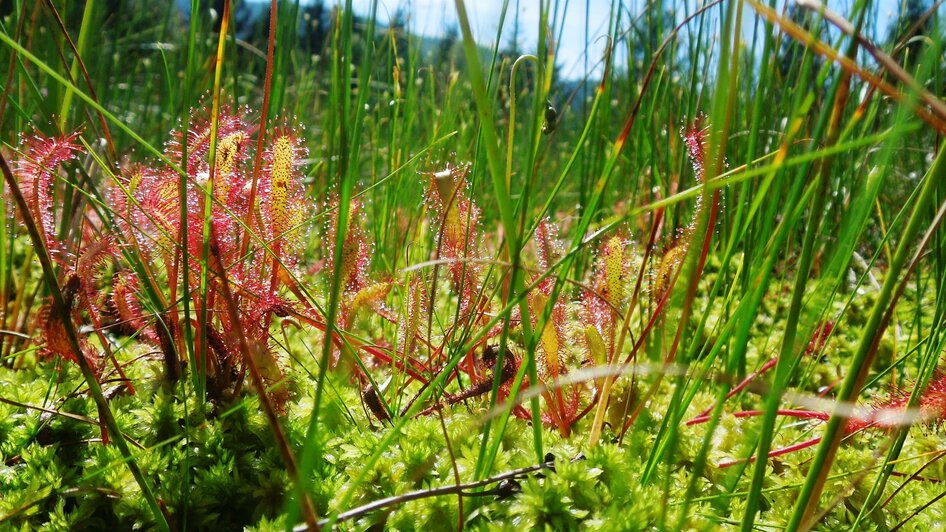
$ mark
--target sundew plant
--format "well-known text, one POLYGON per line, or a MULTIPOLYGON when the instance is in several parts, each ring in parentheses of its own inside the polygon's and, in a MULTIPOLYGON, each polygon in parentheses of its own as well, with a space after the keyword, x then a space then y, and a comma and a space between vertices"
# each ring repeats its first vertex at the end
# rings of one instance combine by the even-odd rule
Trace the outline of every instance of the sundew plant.
POLYGON ((946 15, 941 1, 689 0, 506 0, 428 3, 291 1, 12 0, 0 8, 0 502, 0 530, 617 529, 936 530, 946 516, 946 165, 946 15), (435 36, 419 25, 434 18, 443 26, 435 36))

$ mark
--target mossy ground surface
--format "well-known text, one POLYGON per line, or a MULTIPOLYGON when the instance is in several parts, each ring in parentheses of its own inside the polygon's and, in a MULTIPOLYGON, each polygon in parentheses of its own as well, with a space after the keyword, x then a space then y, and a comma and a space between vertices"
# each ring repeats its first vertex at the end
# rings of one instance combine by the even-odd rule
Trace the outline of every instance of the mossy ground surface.
MULTIPOLYGON (((641 481, 665 412, 670 412, 673 381, 668 378, 621 443, 613 432, 606 433, 605 443, 588 449, 585 440, 587 417, 567 439, 550 429, 544 432, 546 450, 555 456, 555 470, 519 477, 520 493, 463 497, 463 524, 470 529, 618 529, 735 527, 743 512, 748 475, 736 476, 741 466, 720 470, 718 462, 751 454, 758 421, 724 414, 712 437, 707 466, 696 480, 692 469, 705 439, 706 424, 682 428, 674 442, 673 462, 659 465, 649 481, 641 481), (690 499, 687 522, 677 523, 682 501, 690 499)), ((136 393, 105 383, 112 409, 173 522, 181 528, 283 530, 291 483, 257 399, 251 389, 229 403, 199 405, 186 380, 169 385, 157 356, 132 343, 120 354, 135 385, 136 393)), ((75 366, 37 360, 25 353, 15 369, 0 368, 0 382, 6 401, 0 404, 0 512, 3 528, 22 530, 62 530, 149 529, 153 524, 149 509, 116 447, 101 444, 95 407, 75 366)), ((443 410, 444 427, 435 413, 410 420, 342 508, 338 503, 390 427, 378 423, 364 408, 357 388, 342 370, 331 373, 318 441, 320 454, 313 478, 313 500, 321 516, 387 497, 430 488, 472 481, 480 446, 481 425, 489 409, 481 397, 443 410)), ((946 463, 937 460, 944 441, 939 427, 912 427, 884 496, 895 498, 868 519, 867 526, 882 530, 909 518, 905 529, 931 529, 946 516, 946 500, 912 513, 941 492, 946 463), (915 480, 907 477, 932 461, 915 480)), ((876 467, 890 440, 885 432, 863 432, 846 440, 821 504, 830 509, 818 528, 837 529, 851 525, 870 487, 861 479, 876 467)), ((410 501, 340 524, 341 528, 363 529, 381 526, 397 530, 454 529, 461 515, 456 494, 410 501)), ((777 527, 787 519, 807 470, 811 449, 773 459, 768 466, 759 525, 777 527)), ((302 446, 313 401, 312 381, 299 362, 320 337, 301 330, 289 336, 291 392, 281 421, 293 448, 302 446)), ((813 396, 837 380, 854 341, 842 328, 835 331, 821 356, 807 362, 811 377, 797 393, 813 396)), ((528 422, 512 417, 492 471, 496 474, 537 464, 528 422)), ((821 424, 785 418, 778 428, 774 447, 790 445, 818 435, 821 424)), ((687 418, 710 406, 717 395, 709 385, 692 400, 687 418)), ((750 366, 758 366, 772 349, 762 333, 751 345, 750 366)), ((728 401, 726 412, 757 408, 761 398, 750 393, 728 401)), ((847 310, 846 319, 856 322, 872 295, 868 289, 847 310)), ((778 328, 780 320, 762 316, 757 325, 760 333, 778 328)), ((711 341, 715 320, 708 319, 704 335, 711 341)), ((778 317, 780 303, 772 301, 766 309, 778 317)), ((874 386, 877 397, 887 393, 885 383, 874 386)), ((885 348, 891 357, 896 346, 891 338, 885 348)))

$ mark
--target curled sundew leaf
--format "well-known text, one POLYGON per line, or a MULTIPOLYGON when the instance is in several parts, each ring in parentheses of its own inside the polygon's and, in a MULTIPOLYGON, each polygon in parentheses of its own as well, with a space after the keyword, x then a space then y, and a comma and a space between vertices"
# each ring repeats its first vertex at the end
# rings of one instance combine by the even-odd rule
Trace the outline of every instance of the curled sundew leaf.
POLYGON ((284 233, 283 254, 283 262, 291 267, 298 263, 302 249, 302 245, 305 239, 305 229, 307 220, 313 215, 312 210, 304 208, 304 202, 300 200, 289 211, 287 218, 287 229, 284 233))
POLYGON ((603 336, 610 336, 615 312, 621 308, 628 294, 629 280, 632 266, 633 254, 628 240, 620 235, 615 235, 605 241, 598 250, 591 281, 591 290, 586 290, 584 296, 585 309, 587 322, 595 325, 603 336))
POLYGON ((124 270, 114 273, 112 284, 112 292, 109 299, 109 304, 113 309, 119 321, 119 328, 127 333, 132 334, 138 332, 140 339, 152 344, 158 344, 158 337, 154 329, 146 320, 139 299, 138 293, 139 289, 138 278, 129 270, 124 270))
POLYGON ((114 238, 110 236, 105 236, 89 243, 79 251, 74 267, 70 264, 66 268, 67 276, 75 276, 78 284, 78 289, 83 297, 76 301, 78 305, 86 309, 92 318, 94 324, 100 324, 101 308, 105 305, 106 297, 101 288, 105 282, 106 271, 117 255, 114 238))
MULTIPOLYGON (((540 345, 544 354, 544 364, 549 375, 553 379, 564 373, 563 364, 561 360, 563 351, 567 348, 566 317, 565 306, 559 298, 553 305, 550 317, 540 334, 540 345)), ((541 270, 546 270, 564 254, 564 247, 558 238, 558 226, 547 219, 543 219, 538 225, 535 232, 535 241, 538 263, 541 270)), ((555 279, 547 276, 530 295, 531 314, 534 321, 544 312, 555 285, 555 279)))
POLYGON ((38 221, 38 228, 44 243, 51 254, 63 251, 61 243, 57 240, 54 220, 55 214, 53 191, 54 178, 61 165, 73 160, 83 149, 75 142, 80 132, 75 132, 64 136, 48 137, 36 132, 21 139, 19 155, 14 164, 13 172, 18 182, 21 192, 33 218, 38 221))
MULTIPOLYGON (((538 327, 538 319, 552 303, 549 318, 539 332, 539 350, 537 360, 541 383, 552 387, 544 394, 545 406, 542 417, 544 423, 557 427, 564 437, 569 437, 586 388, 583 384, 577 383, 564 387, 555 386, 556 381, 568 373, 573 366, 583 363, 589 353, 581 352, 581 360, 574 360, 576 350, 572 348, 572 334, 580 335, 583 331, 568 328, 567 310, 564 302, 560 299, 550 302, 556 281, 548 277, 529 294, 529 303, 534 327, 538 327)), ((558 227, 546 219, 536 227, 535 242, 539 266, 543 270, 547 269, 564 254, 564 248, 558 239, 558 227)), ((590 329, 601 339, 594 326, 589 324, 590 329)), ((617 260, 623 264, 623 256, 617 260)))
POLYGON ((212 219, 219 255, 227 270, 240 260, 240 239, 242 229, 235 219, 243 218, 249 208, 243 193, 247 180, 245 174, 243 161, 244 155, 244 147, 250 139, 249 131, 246 125, 241 123, 243 128, 222 137, 217 146, 215 160, 214 182, 212 192, 216 201, 222 204, 224 208, 216 205, 212 206, 212 219))
POLYGON ((105 236, 86 245, 78 255, 75 267, 75 271, 83 283, 94 285, 96 281, 101 279, 105 269, 116 254, 116 245, 114 237, 110 236, 105 236))
POLYGON ((826 320, 818 325, 812 335, 806 348, 805 354, 810 355, 821 352, 824 348, 835 326, 834 322, 830 320, 826 320))
MULTIPOLYGON (((78 355, 83 357, 97 375, 99 371, 99 359, 91 345, 85 337, 79 337, 79 346, 82 353, 76 353, 67 335, 64 322, 60 313, 54 311, 51 304, 47 303, 41 307, 36 320, 39 333, 36 343, 40 346, 39 355, 46 358, 58 356, 71 362, 78 364, 78 355)), ((67 278, 63 291, 67 305, 70 309, 74 306, 78 288, 78 276, 72 275, 67 278)), ((71 313, 74 319, 76 314, 74 309, 71 313)))
POLYGON ((582 301, 583 305, 583 321, 585 325, 594 327, 602 339, 613 341, 615 332, 615 320, 626 300, 631 286, 630 277, 633 267, 634 256, 630 241, 620 233, 604 241, 598 251, 591 277, 590 288, 583 291, 582 301))
POLYGON ((445 221, 445 233, 460 229, 463 222, 460 210, 460 202, 465 196, 463 189, 466 185, 465 175, 468 170, 468 166, 462 165, 455 165, 448 163, 443 170, 432 173, 432 190, 435 194, 445 221))
POLYGON ((347 292, 357 292, 367 285, 367 274, 371 246, 363 230, 359 228, 349 232, 349 236, 344 243, 343 250, 342 270, 347 292))
POLYGON ((267 160, 270 180, 270 222, 273 236, 280 234, 285 230, 294 166, 294 152, 291 138, 283 135, 277 137, 273 140, 267 160))
MULTIPOLYGON (((202 256, 204 195, 200 187, 211 186, 210 178, 213 174, 212 193, 215 202, 210 208, 216 251, 228 269, 239 258, 238 237, 240 228, 233 218, 245 214, 248 207, 245 203, 243 191, 246 180, 244 165, 244 147, 249 144, 254 128, 246 119, 250 111, 244 107, 234 110, 225 105, 217 115, 216 133, 217 137, 213 173, 210 167, 211 134, 213 130, 213 118, 204 110, 191 110, 195 117, 186 133, 180 130, 173 131, 165 149, 166 156, 171 160, 180 160, 186 139, 187 161, 185 167, 188 178, 187 195, 188 252, 195 256, 202 256)), ((159 177, 153 185, 146 187, 150 195, 141 205, 146 214, 151 202, 160 212, 158 224, 169 234, 160 236, 159 248, 165 249, 176 242, 180 225, 180 177, 170 169, 158 172, 159 177)))
MULTIPOLYGON (((662 257, 652 278, 652 294, 655 300, 660 300, 670 286, 674 275, 682 263, 688 251, 688 245, 692 237, 696 222, 702 208, 701 197, 697 196, 695 211, 687 226, 677 229, 670 244, 662 257)), ((705 115, 699 114, 691 125, 682 129, 681 133, 697 182, 703 183, 704 178, 708 126, 704 125, 705 115)))
POLYGON ((98 303, 97 281, 113 250, 111 238, 103 238, 87 246, 73 261, 66 259, 64 245, 56 238, 55 217, 55 202, 53 196, 54 179, 61 165, 73 160, 82 149, 75 142, 78 132, 63 136, 47 137, 37 132, 24 138, 21 143, 18 157, 14 164, 14 175, 31 216, 37 222, 37 228, 44 245, 54 258, 64 264, 64 278, 62 282, 62 292, 68 317, 54 311, 48 303, 42 307, 37 317, 38 340, 41 356, 59 356, 76 363, 82 357, 98 372, 98 358, 85 338, 79 338, 80 353, 76 352, 66 333, 64 319, 77 319, 80 305, 85 306, 90 313, 97 312, 93 305, 98 303))

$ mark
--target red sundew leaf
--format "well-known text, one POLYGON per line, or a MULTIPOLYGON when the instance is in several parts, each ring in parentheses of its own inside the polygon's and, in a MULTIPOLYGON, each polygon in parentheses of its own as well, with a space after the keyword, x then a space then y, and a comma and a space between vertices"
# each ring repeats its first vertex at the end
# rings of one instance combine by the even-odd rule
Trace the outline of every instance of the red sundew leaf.
MULTIPOLYGON (((565 307, 560 301, 556 301, 552 308, 550 318, 546 323, 539 337, 540 356, 538 360, 539 364, 540 376, 543 381, 550 382, 557 378, 565 372, 563 365, 564 352, 568 344, 568 339, 565 333, 565 307)), ((547 305, 549 295, 539 290, 535 290, 529 294, 530 311, 533 327, 537 326, 538 317, 544 312, 547 305)))
POLYGON ((81 252, 76 263, 75 272, 79 277, 83 284, 88 284, 93 285, 102 280, 102 277, 106 268, 115 257, 117 252, 114 237, 110 236, 106 236, 87 245, 81 252))
POLYGON ((705 163, 705 155, 707 144, 707 137, 708 127, 703 124, 706 118, 702 114, 697 116, 692 125, 686 128, 682 132, 682 136, 698 182, 702 182, 704 177, 705 163))
POLYGON ((216 168, 214 173, 213 194, 215 201, 222 205, 212 205, 212 216, 213 232, 215 237, 214 244, 217 248, 217 253, 226 268, 230 269, 240 259, 242 227, 236 220, 245 218, 249 207, 246 200, 247 194, 244 190, 249 184, 244 168, 244 147, 249 143, 250 137, 248 128, 244 128, 221 138, 217 147, 216 160, 216 168))
MULTIPOLYGON (((189 176, 194 177, 207 168, 207 159, 210 149, 212 121, 209 111, 192 109, 191 113, 194 117, 186 134, 187 144, 187 160, 186 171, 189 176)), ((246 107, 240 108, 235 114, 230 107, 225 105, 220 110, 218 116, 217 136, 218 142, 239 131, 243 131, 249 134, 253 130, 243 118, 250 113, 246 107)), ((182 153, 185 134, 179 129, 174 131, 165 147, 165 153, 173 160, 179 160, 182 153)))
MULTIPOLYGON (((546 218, 537 225, 535 233, 535 243, 539 269, 543 272, 547 270, 565 254, 564 246, 558 237, 559 233, 559 229, 557 225, 546 218)), ((555 283, 555 277, 549 276, 541 281, 537 288, 549 295, 555 283)))
POLYGON ((349 293, 345 299, 345 315, 343 321, 343 328, 350 328, 359 310, 377 308, 383 305, 384 300, 392 288, 392 283, 389 281, 368 284, 356 292, 349 293))
POLYGON ((73 160, 83 149, 75 142, 80 132, 58 137, 47 137, 37 132, 22 139, 18 157, 14 164, 13 172, 18 182, 21 191, 34 219, 38 221, 38 229, 47 248, 52 254, 63 251, 61 243, 56 239, 54 201, 52 197, 54 178, 61 165, 73 160))
POLYGON ((652 296, 655 301, 659 301, 664 295, 667 289, 672 285, 672 281, 676 272, 680 269, 688 250, 688 240, 683 239, 665 252, 652 279, 652 296))
POLYGON ((442 255, 452 258, 461 258, 476 256, 478 231, 480 212, 473 202, 465 198, 461 198, 456 201, 456 206, 449 206, 446 210, 446 215, 443 222, 442 233, 442 255))
POLYGON ((565 438, 570 435, 571 428, 577 420, 577 415, 581 409, 584 396, 584 387, 579 385, 573 385, 564 390, 555 390, 556 393, 546 395, 546 401, 550 400, 556 403, 556 409, 547 408, 542 414, 543 423, 549 426, 558 427, 565 438))
POLYGON ((834 321, 825 321, 818 327, 816 329, 806 348, 805 354, 810 355, 817 353, 823 350, 828 339, 833 331, 834 325, 834 321))
POLYGON ((885 430, 891 430, 909 424, 933 425, 946 421, 946 372, 934 376, 920 395, 913 411, 908 413, 907 407, 911 393, 906 389, 893 393, 888 399, 874 404, 865 415, 852 418, 845 429, 849 434, 868 428, 879 428, 885 430))
POLYGON ((463 317, 469 316, 475 307, 481 284, 482 268, 480 263, 479 230, 480 211, 466 193, 468 165, 458 166, 448 164, 444 170, 430 174, 431 182, 428 194, 437 213, 438 236, 437 259, 454 259, 450 266, 452 284, 459 300, 460 314, 463 317))
MULTIPOLYGON (((71 362, 78 364, 78 356, 83 356, 97 376, 99 372, 99 361, 88 341, 83 337, 79 337, 80 355, 75 352, 68 338, 62 318, 58 312, 54 312, 51 305, 47 303, 40 310, 37 316, 37 325, 40 333, 36 343, 40 346, 39 355, 46 358, 58 356, 71 362)), ((74 299, 74 288, 69 298, 74 299)))
POLYGON ((360 229, 349 232, 350 238, 346 238, 345 244, 343 248, 344 257, 342 262, 344 266, 344 270, 346 277, 346 291, 350 293, 358 291, 368 285, 368 267, 370 260, 370 254, 371 246, 364 231, 360 229))
POLYGON ((629 242, 619 235, 615 235, 604 242, 599 253, 599 264, 603 264, 604 284, 603 293, 611 305, 616 309, 620 309, 628 293, 628 278, 630 274, 632 253, 629 242))
MULTIPOLYGON (((851 435, 866 429, 892 430, 911 425, 934 425, 946 422, 946 373, 938 372, 921 394, 913 411, 907 410, 910 394, 906 389, 895 393, 886 400, 876 403, 864 413, 856 414, 849 419, 844 429, 845 435, 851 435)), ((830 414, 826 412, 803 410, 778 410, 777 415, 781 416, 815 420, 826 423, 830 418, 830 414)), ((773 450, 767 455, 771 458, 791 453, 815 445, 822 439, 818 437, 793 445, 773 450)), ((753 417, 763 415, 765 411, 757 410, 735 412, 734 417, 753 417)), ((687 425, 701 424, 709 420, 709 416, 705 413, 687 422, 687 425)), ((742 462, 744 460, 728 460, 717 465, 722 469, 742 462)))
POLYGON ((610 338, 614 324, 615 310, 621 308, 628 294, 629 282, 632 271, 633 254, 630 241, 620 235, 616 235, 602 243, 597 255, 591 281, 591 290, 585 290, 583 297, 586 323, 594 325, 603 338, 610 338))
POLYGON ((294 224, 293 213, 301 209, 304 213, 307 207, 303 199, 303 188, 301 182, 300 169, 302 162, 307 156, 307 150, 302 146, 300 136, 290 128, 279 128, 270 137, 269 144, 263 156, 264 165, 258 191, 258 197, 266 225, 264 229, 269 238, 275 241, 280 239, 287 248, 299 239, 298 226, 294 224))
MULTIPOLYGON (((238 245, 241 228, 234 218, 244 216, 249 208, 244 199, 244 189, 247 184, 245 147, 249 145, 255 128, 245 118, 249 113, 245 106, 234 113, 228 105, 220 110, 218 117, 214 175, 212 191, 215 201, 211 209, 211 221, 217 253, 227 269, 240 259, 238 245)), ((129 187, 141 207, 140 211, 131 217, 135 225, 142 229, 141 242, 149 240, 155 243, 147 245, 149 252, 159 248, 167 260, 177 249, 181 222, 180 177, 168 168, 160 171, 144 171, 133 175, 129 182, 129 187)), ((188 253, 195 257, 203 255, 204 191, 199 188, 209 186, 210 170, 209 159, 212 118, 201 112, 193 111, 195 118, 186 134, 187 144, 187 198, 188 253)), ((179 130, 172 133, 171 140, 166 144, 165 152, 171 160, 179 159, 183 149, 184 133, 179 130)), ((200 268, 195 262, 191 267, 200 268)))
MULTIPOLYGON (((228 351, 235 353, 241 353, 239 338, 240 331, 247 339, 264 344, 268 344, 270 336, 266 321, 264 317, 278 308, 289 308, 290 304, 271 291, 269 285, 270 281, 261 274, 255 274, 253 270, 244 270, 243 276, 248 278, 239 288, 238 309, 238 323, 232 323, 224 301, 219 301, 218 315, 224 335, 228 344, 228 351)), ((231 287, 235 286, 231 281, 231 287)))
MULTIPOLYGON (((554 302, 549 318, 539 335, 537 355, 538 375, 542 385, 555 386, 556 380, 569 373, 569 353, 570 339, 566 329, 567 318, 565 306, 560 299, 554 302)), ((564 437, 568 437, 581 405, 583 385, 574 384, 563 388, 555 388, 544 394, 545 406, 542 417, 544 423, 558 428, 564 437)), ((542 283, 528 295, 533 326, 538 327, 538 319, 546 310, 555 283, 542 283)), ((549 257, 554 241, 545 228, 541 234, 537 231, 537 240, 546 242, 545 251, 539 253, 549 257)), ((589 327, 599 339, 596 327, 589 327)), ((589 343, 589 353, 593 346, 589 343)), ((609 321, 611 313, 608 306, 609 321)), ((598 302, 605 303, 600 297, 598 302)))
MULTIPOLYGON (((149 253, 160 252, 166 254, 175 253, 180 225, 180 182, 178 176, 170 170, 159 171, 147 168, 143 168, 140 174, 133 175, 129 184, 133 196, 138 203, 138 207, 128 207, 131 211, 129 217, 137 239, 141 247, 149 253)), ((189 227, 189 237, 199 236, 195 228, 189 227)), ((196 202, 192 209, 196 210, 196 202)))
MULTIPOLYGON (((368 270, 372 246, 365 231, 361 225, 362 219, 361 202, 355 198, 351 198, 348 223, 342 248, 339 274, 344 294, 354 294, 369 285, 368 270)), ((337 218, 328 222, 327 239, 326 245, 329 252, 329 265, 335 265, 335 244, 338 220, 337 218)), ((336 211, 337 198, 333 198, 327 208, 331 211, 336 211)))
POLYGON ((138 296, 139 288, 138 278, 130 270, 123 270, 113 275, 112 292, 110 299, 111 305, 114 309, 120 321, 120 328, 129 333, 138 332, 140 339, 156 346, 160 341, 154 329, 145 318, 138 296))
POLYGON ((420 273, 414 273, 409 281, 406 292, 405 311, 399 322, 398 330, 400 331, 399 338, 400 345, 398 350, 402 354, 413 353, 417 336, 420 331, 423 318, 427 313, 428 296, 423 278, 420 273))
MULTIPOLYGON (((946 373, 942 373, 934 377, 930 382, 919 399, 920 419, 926 423, 939 423, 946 420, 946 373)), ((908 403, 907 399, 901 399, 903 407, 908 403)))
POLYGON ((465 192, 468 183, 465 176, 469 166, 456 166, 448 164, 445 170, 431 174, 432 176, 430 191, 441 225, 441 256, 448 258, 463 258, 474 255, 478 252, 477 243, 480 214, 479 210, 465 192))
POLYGON ((100 307, 104 306, 106 297, 101 288, 105 283, 106 268, 113 262, 117 254, 114 238, 110 236, 106 236, 88 244, 80 253, 74 268, 67 266, 67 275, 74 275, 77 280, 79 289, 84 297, 82 304, 93 318, 93 323, 99 323, 100 313, 100 307))
POLYGON ((144 164, 135 164, 124 167, 108 190, 108 199, 112 210, 115 214, 115 226, 117 234, 132 238, 143 245, 150 246, 151 242, 144 242, 139 239, 141 218, 141 203, 144 199, 143 190, 149 188, 147 184, 157 172, 144 164))
POLYGON ((250 136, 248 127, 221 137, 216 148, 215 171, 213 195, 232 210, 238 205, 230 204, 231 198, 238 199, 242 194, 242 189, 246 182, 244 167, 244 148, 249 144, 250 136), (234 192, 240 193, 234 196, 234 192))
POLYGON ((451 281, 457 294, 461 319, 469 315, 475 308, 475 303, 481 293, 480 286, 481 269, 480 264, 458 260, 451 263, 449 268, 451 275, 451 281))
POLYGON ((583 293, 583 301, 585 321, 594 327, 603 338, 610 338, 614 322, 613 312, 606 300, 593 290, 585 290, 583 293))
POLYGON ((559 238, 559 232, 558 225, 545 218, 536 226, 535 237, 536 249, 539 268, 544 271, 547 270, 564 255, 564 247, 559 238))

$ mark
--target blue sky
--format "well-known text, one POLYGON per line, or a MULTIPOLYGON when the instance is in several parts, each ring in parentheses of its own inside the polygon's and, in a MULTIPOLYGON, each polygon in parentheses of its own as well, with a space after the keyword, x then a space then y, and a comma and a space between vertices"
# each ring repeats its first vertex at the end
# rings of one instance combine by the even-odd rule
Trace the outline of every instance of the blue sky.
MULTIPOLYGON (((583 78, 585 60, 585 50, 589 50, 588 62, 593 76, 596 71, 593 67, 600 59, 604 45, 599 38, 607 33, 612 0, 553 0, 552 4, 568 10, 556 18, 567 22, 561 30, 557 56, 560 73, 564 78, 583 78)), ((454 0, 379 0, 379 21, 383 24, 401 7, 409 14, 411 31, 424 36, 441 37, 450 26, 458 25, 454 0)), ((503 0, 465 0, 475 38, 482 45, 491 45, 496 35, 503 0)), ((534 51, 538 37, 539 0, 518 0, 520 46, 525 53, 534 51)), ((864 29, 868 36, 883 39, 887 34, 889 24, 897 20, 900 3, 906 0, 873 0, 878 7, 876 26, 864 29)), ((753 10, 746 4, 743 37, 746 41, 751 40, 755 19, 753 10)), ((843 15, 850 13, 854 0, 827 0, 828 7, 843 15)), ((622 5, 636 17, 648 5, 647 0, 623 0, 622 5)), ((517 0, 510 0, 503 40, 511 34, 517 0)), ((372 0, 352 0, 355 11, 363 16, 369 12, 372 0)), ((689 6, 691 13, 703 0, 679 0, 676 4, 689 6)), ((778 0, 780 10, 788 0, 778 0)), ((946 6, 940 9, 941 15, 946 14, 946 6)), ((246 0, 252 2, 261 2, 267 0, 246 0)), ((304 5, 308 0, 300 0, 304 5)), ((681 37, 687 34, 685 29, 681 37)), ((333 5, 333 0, 326 1, 333 5)))
MULTIPOLYGON (((591 43, 598 36, 606 34, 612 0, 588 0, 589 9, 586 13, 584 0, 572 0, 566 16, 569 23, 565 26, 558 48, 558 62, 565 70, 565 77, 578 77, 583 68, 585 45, 585 27, 587 23, 591 43)), ((408 7, 407 12, 411 14, 411 26, 414 33, 434 37, 441 36, 451 24, 457 24, 455 0, 381 0, 379 4, 379 18, 383 21, 400 6, 408 7)), ((474 34, 478 42, 485 45, 491 44, 495 37, 504 0, 467 0, 466 5, 474 34)), ((534 51, 538 36, 539 15, 538 0, 519 0, 520 44, 524 51, 534 51)), ((504 34, 504 40, 512 33, 516 0, 511 0, 504 34)), ((371 0, 353 0, 355 11, 367 13, 370 8, 371 0)), ((603 44, 592 48, 590 63, 597 62, 603 49, 603 44)))
MULTIPOLYGON (((558 62, 565 78, 582 77, 586 42, 590 42, 590 63, 595 64, 599 60, 604 44, 596 38, 606 35, 612 0, 587 0, 587 10, 585 0, 551 2, 567 7, 568 11, 558 19, 567 21, 561 32, 561 39, 558 45, 558 62)), ((449 26, 457 23, 454 0, 379 0, 379 19, 383 23, 400 7, 404 7, 411 17, 410 26, 415 33, 433 37, 442 36, 449 26)), ((494 40, 502 7, 504 0, 467 0, 466 4, 475 38, 482 44, 489 45, 494 40)), ((537 40, 539 15, 538 0, 519 0, 520 43, 524 51, 533 51, 537 40)), ((876 0, 878 7, 878 26, 867 31, 881 37, 886 35, 888 23, 896 20, 901 0, 876 0)), ((828 0, 829 8, 843 14, 849 13, 854 0, 828 0)), ((511 32, 516 0, 511 0, 504 34, 504 40, 511 32)), ((644 0, 630 0, 624 2, 636 16, 646 4, 644 0)), ((352 0, 356 12, 367 13, 371 5, 371 0, 352 0)), ((746 30, 744 38, 751 39, 752 9, 746 4, 746 30)), ((702 3, 697 0, 687 0, 691 11, 702 3)))

